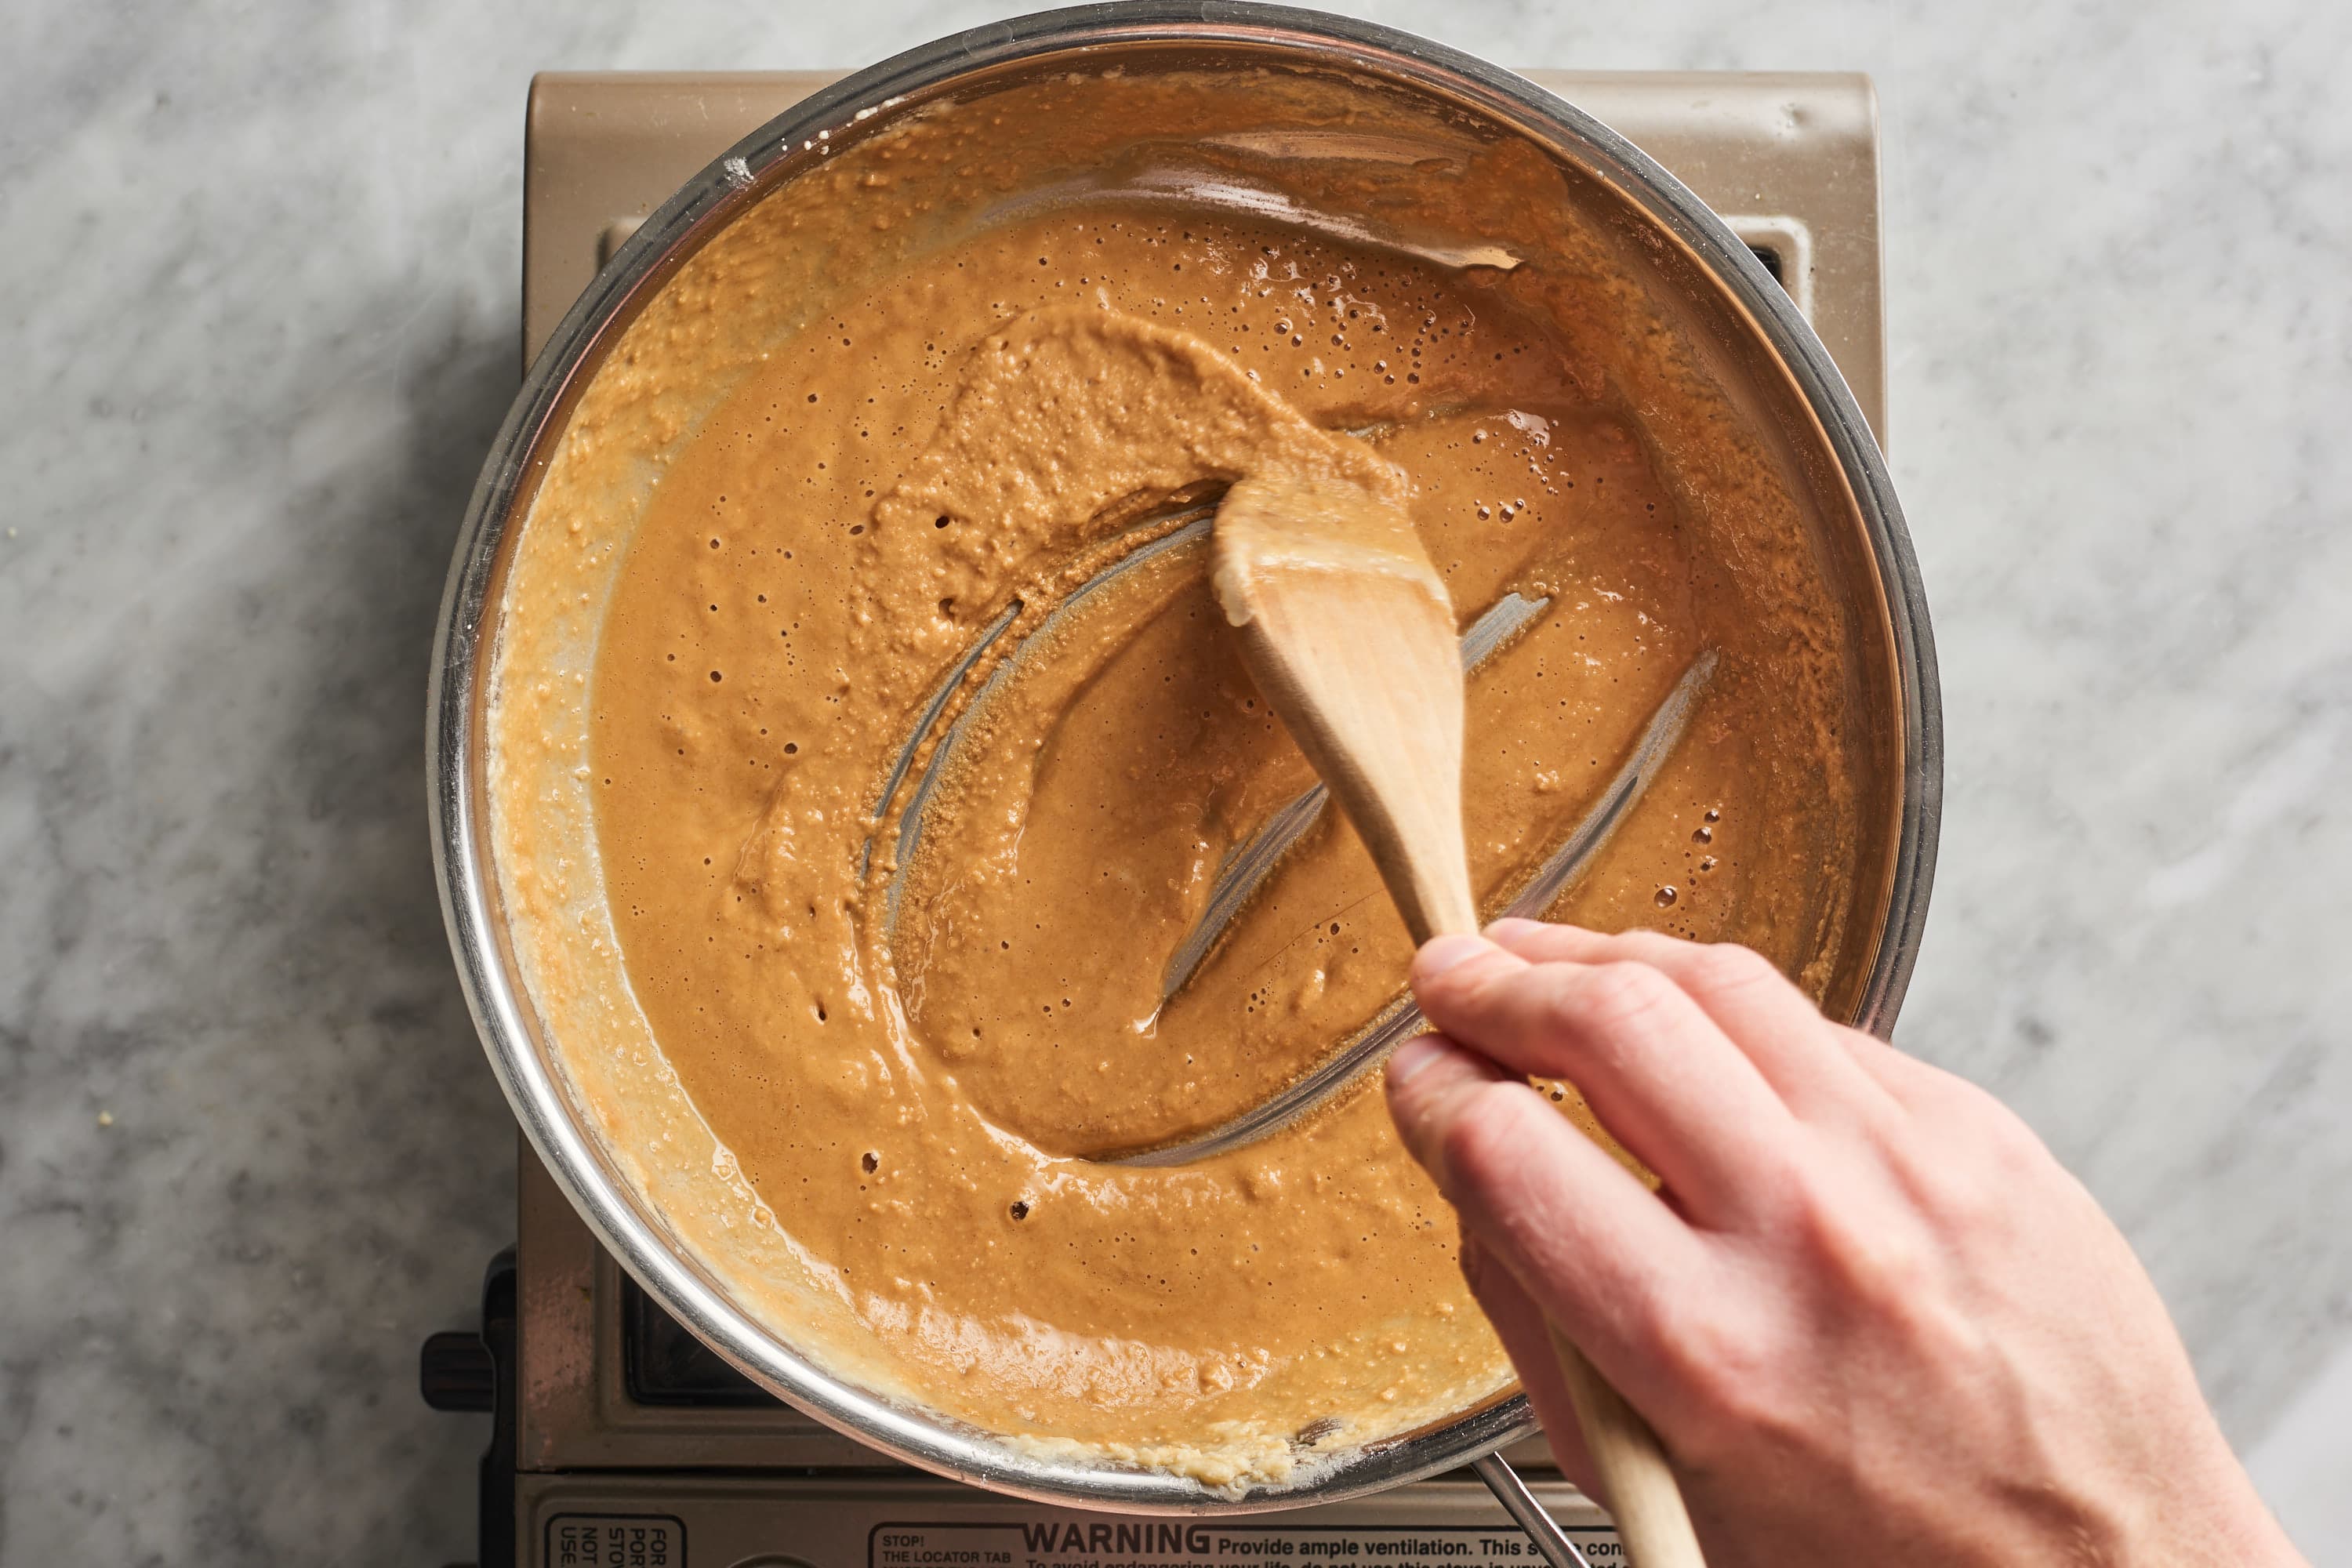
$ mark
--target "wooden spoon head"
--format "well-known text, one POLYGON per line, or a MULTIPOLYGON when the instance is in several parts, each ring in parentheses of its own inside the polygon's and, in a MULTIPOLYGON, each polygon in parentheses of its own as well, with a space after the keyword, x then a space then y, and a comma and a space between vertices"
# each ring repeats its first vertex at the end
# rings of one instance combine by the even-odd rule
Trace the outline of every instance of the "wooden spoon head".
POLYGON ((1220 507, 1213 542, 1213 584, 1257 684, 1316 767, 1370 852, 1416 942, 1433 935, 1477 930, 1463 840, 1461 791, 1464 683, 1454 615, 1446 591, 1408 518, 1394 505, 1342 479, 1282 475, 1236 482, 1220 507))

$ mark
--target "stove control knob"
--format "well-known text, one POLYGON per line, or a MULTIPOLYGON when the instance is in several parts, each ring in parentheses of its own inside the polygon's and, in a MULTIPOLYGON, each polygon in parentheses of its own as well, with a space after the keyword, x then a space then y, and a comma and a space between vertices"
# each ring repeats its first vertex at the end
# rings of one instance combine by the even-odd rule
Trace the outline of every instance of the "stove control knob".
POLYGON ((489 1413, 495 1409, 496 1365, 489 1349, 478 1332, 443 1331, 427 1337, 420 1354, 420 1385, 425 1403, 434 1410, 489 1413))

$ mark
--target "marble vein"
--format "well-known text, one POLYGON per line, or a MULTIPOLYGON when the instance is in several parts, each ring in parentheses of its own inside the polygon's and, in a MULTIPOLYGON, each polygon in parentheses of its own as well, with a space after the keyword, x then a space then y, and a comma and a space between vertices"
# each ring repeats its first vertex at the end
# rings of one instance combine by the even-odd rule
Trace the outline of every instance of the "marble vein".
MULTIPOLYGON (((421 707, 433 606, 470 479, 513 385, 522 94, 533 68, 855 64, 997 12, 905 0, 802 11, 727 4, 198 4, 169 8, 28 0, 0 58, 0 1563, 433 1563, 469 1556, 478 1421, 425 1412, 412 1373, 422 1335, 470 1321, 481 1263, 511 1234, 511 1136, 450 976, 425 854, 421 707)), ((2352 121, 2339 108, 2352 10, 2251 0, 2220 30, 2192 0, 2109 8, 1671 0, 1631 10, 1391 0, 1350 8, 1511 63, 1585 67, 1865 68, 1885 110, 1893 448, 1941 641, 1951 757, 1941 879, 1900 1041, 2009 1096, 2115 1210, 2164 1286, 2226 1422, 2319 1561, 2352 1559, 2336 1476, 2352 1458, 2340 1391, 2352 1345, 2352 825, 2340 784, 2352 762, 2352 293, 2343 287, 2352 121)))

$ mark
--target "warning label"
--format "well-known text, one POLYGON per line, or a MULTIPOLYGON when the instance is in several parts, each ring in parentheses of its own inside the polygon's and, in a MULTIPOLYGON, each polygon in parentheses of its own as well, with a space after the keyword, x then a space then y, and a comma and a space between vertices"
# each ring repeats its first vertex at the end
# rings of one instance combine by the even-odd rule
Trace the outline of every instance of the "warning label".
MULTIPOLYGON (((1035 1520, 1005 1525, 897 1523, 876 1526, 869 1538, 869 1568, 1541 1568, 1542 1560, 1525 1533, 1510 1526, 1356 1529, 1311 1529, 1171 1520, 1080 1519, 1035 1520)), ((1593 1568, 1626 1563, 1614 1531, 1604 1527, 1566 1528, 1593 1568)))
POLYGON ((665 1515, 606 1515, 565 1513, 548 1521, 546 1563, 551 1568, 683 1568, 685 1558, 685 1526, 676 1518, 665 1515))

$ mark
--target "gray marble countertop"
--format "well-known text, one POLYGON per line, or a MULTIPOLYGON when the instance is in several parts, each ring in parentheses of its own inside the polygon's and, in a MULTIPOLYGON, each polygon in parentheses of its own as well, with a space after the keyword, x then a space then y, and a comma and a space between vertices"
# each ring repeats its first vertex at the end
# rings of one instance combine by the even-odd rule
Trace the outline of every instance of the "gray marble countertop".
MULTIPOLYGON (((418 1341, 472 1321, 482 1263, 510 1237, 512 1136, 452 979, 425 850, 421 709, 434 605, 471 479, 515 384, 522 96, 534 68, 850 66, 998 12, 910 0, 799 9, 724 3, 130 5, 39 0, 16 7, 0 57, 0 1563, 437 1563, 469 1555, 479 1419, 427 1413, 414 1390, 418 1341)), ((2349 10, 2292 0, 2089 6, 1688 1, 1604 7, 1398 1, 1355 9, 1512 64, 1868 69, 1885 107, 1894 463, 1916 535, 1941 648, 1951 764, 1935 908, 1899 1039, 2014 1101, 2117 1215, 2172 1301, 2210 1393, 2268 1492, 2320 1561, 2352 1562, 2352 213, 2349 10)))

